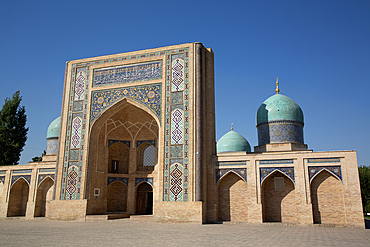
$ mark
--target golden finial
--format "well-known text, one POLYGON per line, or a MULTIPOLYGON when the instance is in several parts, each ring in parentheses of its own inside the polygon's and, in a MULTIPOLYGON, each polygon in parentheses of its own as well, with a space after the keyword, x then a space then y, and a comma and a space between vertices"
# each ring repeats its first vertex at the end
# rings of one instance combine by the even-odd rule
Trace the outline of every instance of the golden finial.
POLYGON ((233 122, 231 125, 231 130, 233 130, 233 122))
POLYGON ((277 77, 276 82, 276 90, 275 90, 278 95, 280 91, 279 86, 279 82, 278 81, 279 77, 277 77))

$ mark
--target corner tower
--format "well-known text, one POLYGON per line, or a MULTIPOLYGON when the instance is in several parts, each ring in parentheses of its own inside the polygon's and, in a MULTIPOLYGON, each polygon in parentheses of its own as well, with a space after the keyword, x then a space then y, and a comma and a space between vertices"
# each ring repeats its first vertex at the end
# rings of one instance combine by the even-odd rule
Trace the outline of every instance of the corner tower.
POLYGON ((307 150, 307 145, 304 144, 303 130, 304 122, 303 112, 297 103, 288 97, 279 93, 280 91, 278 87, 278 78, 275 85, 277 85, 276 94, 265 100, 258 109, 256 117, 256 125, 258 133, 258 146, 255 147, 255 152, 279 151, 307 150))

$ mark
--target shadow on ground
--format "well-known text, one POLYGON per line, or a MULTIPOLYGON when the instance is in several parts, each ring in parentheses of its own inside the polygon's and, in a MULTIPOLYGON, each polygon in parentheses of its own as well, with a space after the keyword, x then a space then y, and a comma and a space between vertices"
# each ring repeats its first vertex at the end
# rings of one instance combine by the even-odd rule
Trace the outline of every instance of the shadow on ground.
POLYGON ((366 229, 370 229, 370 220, 369 219, 365 219, 365 227, 366 229))

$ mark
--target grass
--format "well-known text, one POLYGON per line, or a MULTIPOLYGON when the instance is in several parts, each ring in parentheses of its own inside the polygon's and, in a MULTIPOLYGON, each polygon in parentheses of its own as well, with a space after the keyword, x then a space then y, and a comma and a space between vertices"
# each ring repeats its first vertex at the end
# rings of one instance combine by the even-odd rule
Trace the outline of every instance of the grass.
POLYGON ((364 219, 369 219, 370 221, 370 216, 368 215, 363 216, 366 218, 364 219))

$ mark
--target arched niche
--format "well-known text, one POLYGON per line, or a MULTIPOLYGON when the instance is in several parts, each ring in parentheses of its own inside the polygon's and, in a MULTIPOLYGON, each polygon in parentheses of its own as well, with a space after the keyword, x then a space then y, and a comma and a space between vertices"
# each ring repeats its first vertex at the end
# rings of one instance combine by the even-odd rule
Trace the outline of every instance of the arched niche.
POLYGON ((135 212, 135 214, 142 215, 149 215, 153 214, 153 190, 152 186, 148 183, 147 182, 143 182, 139 184, 138 184, 136 188, 135 212))
POLYGON ((52 198, 53 188, 54 182, 52 178, 48 176, 41 182, 37 189, 35 205, 35 211, 34 216, 37 217, 45 217, 46 211, 46 202, 53 199, 52 198))
POLYGON ((121 212, 126 212, 127 208, 127 186, 123 183, 119 181, 115 181, 108 186, 107 191, 107 212, 116 212, 114 213, 121 212))
POLYGON ((156 150, 155 146, 149 143, 146 142, 137 147, 137 170, 140 171, 149 171, 147 172, 153 171, 156 163, 157 163, 157 159, 156 150))
MULTIPOLYGON (((136 172, 137 163, 136 142, 139 140, 153 140, 157 143, 160 129, 159 120, 155 114, 148 107, 129 99, 125 98, 116 103, 102 113, 92 124, 89 139, 89 155, 86 184, 87 186, 87 194, 90 198, 94 198, 92 188, 106 188, 106 182, 105 173, 109 173, 109 168, 112 164, 110 158, 108 143, 113 140, 117 142, 112 145, 126 145, 122 143, 128 143, 128 149, 124 149, 129 152, 128 163, 128 174, 136 172)), ((88 204, 96 204, 89 208, 98 208, 98 204, 103 203, 104 195, 95 200, 90 200, 88 204)), ((94 211, 88 211, 88 213, 98 213, 94 211)))
POLYGON ((12 186, 10 190, 10 191, 7 216, 9 217, 16 216, 25 216, 26 214, 27 205, 29 194, 29 186, 28 182, 24 179, 23 178, 19 178, 12 186))
POLYGON ((128 147, 124 144, 120 142, 117 142, 109 146, 108 163, 108 173, 128 174, 129 168, 129 147, 128 147))
POLYGON ((231 171, 225 175, 218 181, 217 185, 218 197, 217 203, 218 221, 233 221, 246 222, 248 219, 247 196, 247 185, 245 181, 238 175, 232 171, 231 171))
POLYGON ((313 214, 314 223, 321 224, 339 224, 337 225, 345 224, 344 203, 342 184, 340 180, 335 176, 331 173, 324 169, 323 168, 311 181, 310 187, 311 189, 311 199, 313 214))
POLYGON ((263 222, 280 222, 297 223, 297 211, 296 202, 295 187, 293 181, 287 176, 283 173, 278 170, 275 170, 264 179, 261 186, 262 205, 263 215, 263 222))

